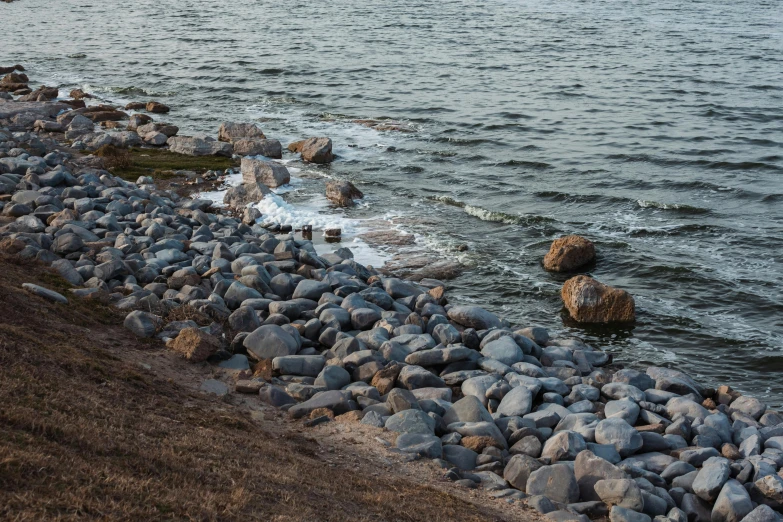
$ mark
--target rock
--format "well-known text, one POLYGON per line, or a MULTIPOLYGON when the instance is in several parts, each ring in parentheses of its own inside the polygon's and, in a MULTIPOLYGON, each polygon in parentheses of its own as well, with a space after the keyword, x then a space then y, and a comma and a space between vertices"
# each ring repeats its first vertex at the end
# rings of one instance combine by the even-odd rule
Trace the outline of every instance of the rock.
POLYGON ((554 465, 542 467, 532 472, 527 480, 526 491, 527 495, 543 495, 556 502, 567 504, 573 503, 579 501, 579 489, 573 471, 569 465, 565 464, 554 464, 554 465))
POLYGON ((206 361, 212 355, 220 349, 220 341, 215 337, 205 332, 198 328, 184 328, 173 341, 168 344, 169 348, 183 356, 187 360, 194 363, 206 361))
POLYGON ((512 337, 504 336, 486 344, 481 351, 483 356, 499 361, 504 364, 510 366, 523 360, 524 354, 522 350, 512 337))
POLYGON ((337 181, 328 181, 326 184, 326 197, 338 206, 343 207, 349 207, 354 206, 354 199, 359 199, 363 198, 363 193, 356 188, 351 182, 343 180, 339 180, 337 181))
POLYGON ((549 458, 552 463, 560 461, 570 461, 575 459, 579 453, 586 449, 586 444, 584 438, 578 433, 571 431, 559 431, 547 440, 543 448, 541 455, 542 458, 549 458))
POLYGON ((351 383, 351 375, 344 369, 338 366, 331 365, 333 366, 325 366, 318 376, 315 381, 315 386, 323 387, 329 390, 339 390, 351 383))
POLYGON ((214 141, 208 141, 200 138, 180 136, 174 136, 167 139, 169 150, 175 153, 192 156, 206 156, 213 155, 230 157, 233 152, 233 148, 230 144, 214 141))
POLYGON ((622 457, 630 456, 641 448, 643 444, 643 440, 638 432, 624 420, 615 418, 616 419, 606 419, 598 423, 595 432, 595 440, 600 444, 612 444, 622 457))
POLYGON ((652 519, 648 515, 619 506, 613 506, 610 512, 609 518, 610 522, 651 522, 652 519))
POLYGON ((482 308, 475 306, 453 306, 447 311, 448 318, 458 324, 467 328, 473 328, 477 330, 483 330, 491 328, 498 328, 502 327, 501 321, 493 314, 482 308))
POLYGON ((241 170, 243 183, 247 185, 257 184, 261 184, 271 188, 275 188, 290 183, 290 174, 286 167, 277 163, 251 158, 242 158, 241 163, 241 170))
POLYGON ((760 419, 766 410, 767 406, 757 399, 749 396, 740 396, 730 404, 730 409, 734 411, 738 411, 747 415, 756 420, 760 419))
POLYGON ((145 107, 147 112, 155 113, 160 114, 167 113, 171 110, 169 107, 161 103, 154 101, 149 101, 145 107))
POLYGON ((467 395, 453 404, 443 417, 444 423, 449 424, 457 422, 493 422, 493 418, 478 398, 472 395, 467 395))
POLYGON ((729 478, 730 474, 730 468, 728 459, 720 457, 714 457, 707 460, 697 475, 692 485, 694 494, 706 501, 710 502, 714 502, 723 486, 729 478))
POLYGON ((569 235, 554 240, 549 251, 544 258, 543 264, 546 270, 558 272, 567 272, 572 271, 589 263, 595 259, 595 248, 592 242, 583 237, 576 235, 569 235))
POLYGON ((522 491, 526 491, 528 479, 533 472, 544 466, 536 459, 526 455, 514 455, 509 460, 503 472, 503 478, 507 481, 514 487, 522 491))
MULTIPOLYGON (((285 392, 285 391, 277 386, 264 386, 259 391, 259 399, 263 402, 277 408, 281 408, 288 405, 292 405, 296 404, 296 400, 285 392)), ((303 408, 303 411, 299 413, 299 417, 309 414, 309 410, 306 414, 303 408)), ((318 404, 325 402, 325 399, 321 399, 318 404)))
POLYGON ((225 122, 220 125, 218 136, 218 140, 225 142, 232 142, 236 140, 245 139, 263 140, 266 138, 262 130, 252 123, 245 123, 225 122))
POLYGON ((673 369, 657 367, 650 367, 646 370, 646 374, 655 380, 656 384, 655 389, 674 393, 680 395, 686 395, 692 393, 700 397, 705 389, 683 372, 673 369))
POLYGON ((299 348, 297 341, 291 335, 278 325, 263 325, 248 335, 243 342, 244 347, 247 348, 248 354, 259 360, 270 359, 283 356, 295 355, 299 348))
POLYGON ((745 518, 753 509, 753 505, 747 490, 738 481, 731 479, 726 482, 716 500, 711 515, 711 522, 739 522, 745 518))
POLYGON ((325 358, 321 355, 290 355, 288 356, 275 357, 272 361, 272 368, 283 375, 298 375, 303 376, 318 377, 325 365, 325 358))
POLYGON ((709 448, 700 448, 682 451, 679 455, 679 459, 695 467, 700 467, 709 459, 720 455, 717 449, 711 447, 709 448))
POLYGON ((395 414, 386 419, 385 428, 390 431, 405 433, 409 433, 434 434, 435 426, 435 420, 421 410, 415 409, 408 409, 395 414))
POLYGON ((321 408, 327 408, 333 411, 336 416, 357 409, 356 403, 352 399, 351 391, 345 390, 333 390, 318 393, 308 400, 300 404, 293 406, 289 409, 289 414, 294 418, 300 418, 304 416, 309 415, 315 410, 321 408))
POLYGON ((444 459, 453 464, 461 470, 473 470, 476 466, 476 460, 478 456, 476 452, 462 446, 450 444, 444 446, 442 451, 444 459))
POLYGON ((763 496, 778 504, 783 504, 783 477, 776 475, 768 475, 755 481, 755 486, 763 496))
POLYGON ((773 509, 766 505, 763 504, 758 506, 745 517, 742 520, 742 522, 779 522, 781 518, 773 509))
POLYGON ((21 287, 33 294, 44 298, 48 300, 56 303, 67 304, 68 302, 67 298, 58 293, 40 286, 34 284, 28 283, 23 283, 21 287))
POLYGON ((578 322, 585 323, 597 323, 630 322, 635 320, 635 305, 633 297, 625 291, 608 286, 588 276, 581 275, 570 279, 563 286, 561 294, 564 303, 572 318, 578 322))
POLYGON ((533 396, 529 390, 523 386, 515 387, 503 397, 496 411, 500 414, 509 417, 527 415, 532 410, 533 396))
POLYGON ((84 280, 81 275, 77 272, 68 260, 64 259, 59 259, 51 264, 52 268, 57 271, 60 276, 74 286, 79 286, 83 284, 84 280))
POLYGON ((224 195, 223 203, 231 208, 240 209, 250 204, 261 201, 266 196, 272 192, 266 185, 256 183, 250 184, 242 184, 229 188, 224 195))
POLYGON ((132 331, 136 336, 146 338, 153 337, 158 327, 162 321, 160 317, 150 313, 140 311, 136 310, 129 313, 124 320, 124 327, 132 331))
POLYGON ((440 438, 432 434, 414 433, 402 433, 397 438, 395 445, 401 452, 417 454, 423 457, 432 459, 441 458, 443 451, 442 444, 440 438))
POLYGON ((575 476, 580 490, 580 498, 584 501, 595 501, 602 500, 595 490, 595 485, 599 480, 616 479, 624 479, 628 478, 627 474, 608 461, 595 455, 592 451, 586 450, 579 453, 576 457, 574 467, 575 476))
POLYGON ((398 377, 398 383, 402 384, 406 389, 412 390, 420 388, 438 388, 445 387, 445 383, 441 378, 429 371, 419 366, 408 365, 403 368, 398 377))
POLYGON ((644 505, 641 491, 636 481, 632 479, 623 478, 625 479, 606 479, 597 481, 594 486, 595 492, 602 501, 608 504, 621 507, 635 511, 642 511, 644 505))
POLYGON ((314 137, 308 139, 290 144, 288 148, 293 152, 300 152, 303 160, 313 163, 323 164, 328 163, 333 161, 334 157, 332 153, 332 143, 331 139, 324 137, 314 137))
POLYGON ((282 146, 278 140, 258 139, 239 139, 232 142, 235 154, 242 156, 262 156, 270 158, 278 159, 282 158, 282 146))

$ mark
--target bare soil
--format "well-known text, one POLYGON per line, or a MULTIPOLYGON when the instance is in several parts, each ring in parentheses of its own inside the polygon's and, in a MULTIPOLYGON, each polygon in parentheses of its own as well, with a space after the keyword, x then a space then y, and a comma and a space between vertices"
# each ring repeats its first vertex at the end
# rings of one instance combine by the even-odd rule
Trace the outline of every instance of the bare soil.
POLYGON ((311 429, 260 403, 256 397, 233 394, 221 399, 197 390, 208 377, 230 381, 232 376, 207 364, 193 366, 165 348, 160 341, 139 340, 122 327, 122 314, 99 302, 71 297, 68 284, 46 268, 0 255, 0 519, 14 521, 67 520, 172 520, 379 521, 385 520, 458 521, 540 520, 540 516, 519 503, 511 505, 477 490, 465 490, 441 478, 443 471, 430 461, 402 462, 402 456, 389 452, 376 436, 391 440, 390 433, 358 424, 334 421, 311 429), (36 283, 69 296, 69 305, 57 305, 23 291, 21 283, 36 283))

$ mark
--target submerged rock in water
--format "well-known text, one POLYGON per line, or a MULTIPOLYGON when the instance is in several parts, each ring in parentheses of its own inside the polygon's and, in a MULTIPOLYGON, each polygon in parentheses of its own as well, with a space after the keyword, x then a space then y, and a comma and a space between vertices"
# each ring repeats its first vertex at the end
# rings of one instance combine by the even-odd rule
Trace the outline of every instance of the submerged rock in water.
POLYGON ((579 322, 590 323, 630 322, 635 319, 635 303, 633 297, 627 292, 604 284, 588 276, 581 275, 567 280, 561 291, 563 301, 572 318, 579 322))
POLYGON ((358 199, 363 198, 363 193, 354 186, 351 182, 342 180, 343 181, 329 181, 326 185, 326 197, 335 204, 342 207, 349 207, 354 206, 354 199, 358 199))
POLYGON ((550 271, 561 272, 567 272, 572 271, 589 263, 595 259, 595 248, 593 243, 585 238, 577 235, 570 235, 554 240, 549 251, 544 258, 543 263, 545 269, 550 271))
POLYGON ((299 141, 289 144, 288 149, 293 152, 299 152, 303 160, 313 163, 323 164, 332 162, 334 158, 332 151, 332 142, 330 138, 324 137, 314 137, 305 140, 299 141))

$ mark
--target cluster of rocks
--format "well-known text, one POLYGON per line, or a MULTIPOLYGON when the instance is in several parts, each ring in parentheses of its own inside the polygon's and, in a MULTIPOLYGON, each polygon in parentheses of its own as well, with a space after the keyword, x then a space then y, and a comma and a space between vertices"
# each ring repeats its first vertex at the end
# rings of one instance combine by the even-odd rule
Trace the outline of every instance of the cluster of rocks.
MULTIPOLYGON (((124 325, 139 337, 157 337, 188 361, 213 363, 236 372, 235 392, 257 394, 259 399, 313 425, 338 416, 396 434, 393 450, 410 458, 434 458, 446 469, 445 476, 466 487, 482 487, 498 498, 521 499, 556 521, 608 518, 615 522, 698 522, 775 521, 783 506, 783 417, 756 399, 738 394, 727 387, 708 389, 680 371, 652 366, 644 372, 613 368, 611 355, 573 338, 555 338, 545 328, 515 326, 482 308, 448 303, 444 282, 425 278, 417 282, 399 279, 358 263, 346 247, 319 256, 311 241, 271 231, 257 223, 263 216, 252 206, 239 218, 223 214, 207 200, 183 198, 143 177, 134 183, 112 176, 90 157, 77 157, 59 150, 55 139, 36 129, 11 130, 36 118, 48 122, 73 113, 68 125, 85 114, 63 104, 31 102, 19 113, 0 106, 0 177, 0 249, 48 264, 74 287, 69 297, 29 284, 26 290, 59 303, 76 298, 102 299, 127 312, 124 325)), ((288 173, 268 162, 246 157, 242 161, 243 188, 261 192, 284 182, 288 173)), ((271 146, 255 126, 223 125, 217 146, 271 146)), ((220 381, 209 381, 204 390, 226 394, 230 390, 220 381)), ((317 140, 313 159, 332 157, 317 140)))

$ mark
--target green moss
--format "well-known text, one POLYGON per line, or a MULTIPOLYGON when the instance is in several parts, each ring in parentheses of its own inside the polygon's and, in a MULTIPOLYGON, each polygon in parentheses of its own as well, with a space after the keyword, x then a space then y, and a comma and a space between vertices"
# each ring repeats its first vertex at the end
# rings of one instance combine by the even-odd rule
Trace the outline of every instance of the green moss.
POLYGON ((239 165, 231 158, 215 156, 190 156, 174 153, 167 150, 133 148, 128 150, 129 157, 126 165, 116 167, 109 169, 113 174, 127 180, 134 181, 141 176, 151 176, 155 179, 164 180, 178 177, 173 171, 184 170, 194 171, 200 174, 209 170, 224 170, 239 165))

